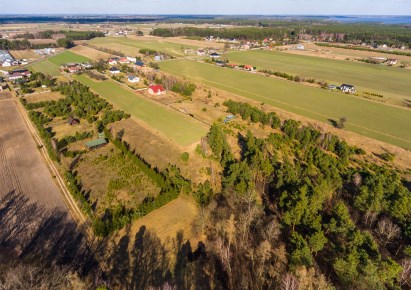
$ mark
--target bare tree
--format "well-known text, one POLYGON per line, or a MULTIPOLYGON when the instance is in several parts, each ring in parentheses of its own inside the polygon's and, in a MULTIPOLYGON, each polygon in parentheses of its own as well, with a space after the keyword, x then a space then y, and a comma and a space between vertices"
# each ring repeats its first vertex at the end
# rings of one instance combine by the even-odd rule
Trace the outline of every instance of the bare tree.
POLYGON ((409 288, 411 285, 411 259, 406 259, 401 262, 402 270, 402 271, 400 275, 400 286, 408 285, 409 288))
POLYGON ((385 246, 391 242, 400 235, 400 228, 395 224, 388 218, 383 218, 378 222, 377 227, 375 231, 379 237, 384 247, 385 246))
POLYGON ((298 281, 296 277, 289 273, 288 273, 282 278, 281 289, 282 290, 298 290, 299 286, 298 285, 298 281))
POLYGON ((371 211, 367 211, 364 216, 365 220, 364 222, 366 226, 371 227, 374 223, 377 217, 377 214, 376 213, 371 211))
POLYGON ((357 171, 353 176, 353 181, 354 185, 358 188, 360 187, 362 182, 362 178, 360 174, 357 171))

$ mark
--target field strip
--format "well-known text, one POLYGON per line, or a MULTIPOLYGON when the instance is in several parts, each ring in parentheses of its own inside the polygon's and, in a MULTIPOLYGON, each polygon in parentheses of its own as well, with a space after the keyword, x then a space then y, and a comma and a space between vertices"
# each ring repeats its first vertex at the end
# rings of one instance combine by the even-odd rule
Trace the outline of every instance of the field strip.
MULTIPOLYGON (((284 102, 277 100, 261 95, 245 90, 241 89, 221 83, 205 79, 186 75, 168 68, 167 67, 166 71, 171 71, 177 75, 178 75, 202 82, 209 83, 213 83, 218 85, 224 87, 231 89, 235 91, 240 91, 251 95, 278 103, 284 105, 292 107, 296 109, 314 114, 323 117, 327 118, 332 119, 333 117, 323 114, 294 105, 284 102)), ((366 130, 392 138, 411 144, 411 140, 408 140, 386 133, 372 129, 350 122, 346 122, 353 126, 359 128, 366 130)), ((242 96, 246 98, 248 97, 242 96)))
POLYGON ((63 200, 65 200, 66 204, 70 210, 71 215, 75 220, 79 220, 81 223, 85 223, 86 219, 79 208, 77 204, 68 190, 62 177, 47 153, 44 145, 41 139, 38 135, 36 131, 28 117, 25 110, 19 102, 17 105, 21 114, 23 118, 34 138, 37 144, 41 145, 40 151, 44 157, 52 172, 56 177, 57 182, 63 194, 63 200))

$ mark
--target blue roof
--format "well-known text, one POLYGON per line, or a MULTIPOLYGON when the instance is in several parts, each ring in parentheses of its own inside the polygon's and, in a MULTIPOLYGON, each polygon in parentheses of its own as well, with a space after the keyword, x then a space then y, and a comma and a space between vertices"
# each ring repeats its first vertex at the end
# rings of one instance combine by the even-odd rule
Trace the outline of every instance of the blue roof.
POLYGON ((141 61, 137 61, 136 60, 135 65, 142 66, 145 64, 141 61))

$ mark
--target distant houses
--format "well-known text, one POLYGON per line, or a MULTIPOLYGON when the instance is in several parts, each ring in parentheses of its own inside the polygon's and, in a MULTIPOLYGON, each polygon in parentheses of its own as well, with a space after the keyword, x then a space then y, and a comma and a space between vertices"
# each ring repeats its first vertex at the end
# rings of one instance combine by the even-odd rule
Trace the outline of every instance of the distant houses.
POLYGON ((153 85, 149 87, 148 92, 149 94, 154 95, 164 95, 166 94, 166 90, 164 89, 162 85, 153 85))
POLYGON ((113 66, 118 64, 119 58, 111 58, 108 60, 108 64, 113 66))
POLYGON ((60 67, 61 71, 64 71, 70 73, 74 73, 72 74, 78 73, 84 70, 85 69, 91 69, 92 67, 92 65, 88 63, 68 63, 63 66, 60 67))
POLYGON ((15 70, 9 73, 8 78, 11 81, 15 81, 21 79, 29 78, 31 76, 31 72, 30 71, 26 69, 21 69, 23 70, 15 70))
POLYGON ((356 92, 356 88, 352 85, 347 84, 343 84, 340 86, 340 90, 345 93, 355 94, 356 92))

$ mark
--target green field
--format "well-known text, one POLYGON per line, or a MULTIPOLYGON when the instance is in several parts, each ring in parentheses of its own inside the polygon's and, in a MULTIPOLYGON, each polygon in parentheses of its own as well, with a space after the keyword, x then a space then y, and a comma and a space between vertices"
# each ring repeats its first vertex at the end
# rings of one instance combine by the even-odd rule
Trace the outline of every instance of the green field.
POLYGON ((208 64, 186 60, 174 60, 161 63, 161 69, 169 73, 204 83, 211 86, 231 92, 304 116, 325 122, 329 122, 329 118, 335 120, 343 116, 348 120, 346 129, 379 140, 406 148, 411 150, 411 110, 382 104, 357 97, 337 92, 331 92, 317 88, 304 86, 300 84, 235 70, 227 69, 208 64))
MULTIPOLYGON (((183 55, 182 47, 188 48, 197 49, 197 47, 188 45, 184 45, 176 43, 156 40, 136 40, 123 37, 105 37, 101 38, 95 38, 87 42, 92 45, 99 46, 105 48, 111 49, 115 49, 113 44, 119 44, 140 49, 146 48, 147 49, 152 49, 160 52, 164 52, 171 55, 175 56, 179 56, 183 55)), ((124 53, 128 53, 125 51, 121 51, 121 46, 119 50, 124 53)))
POLYGON ((89 62, 90 60, 89 58, 76 54, 70 51, 65 51, 61 53, 52 57, 48 58, 48 60, 58 67, 67 63, 77 62, 80 63, 85 62, 89 62))
POLYGON ((58 67, 48 60, 47 59, 42 61, 41 61, 29 66, 28 68, 35 71, 43 73, 49 75, 53 76, 57 76, 61 75, 60 71, 59 71, 58 67))
POLYGON ((346 61, 299 55, 289 54, 275 51, 253 50, 252 51, 234 52, 226 54, 230 61, 240 64, 250 64, 255 66, 259 69, 264 68, 282 72, 325 80, 331 83, 338 85, 345 83, 354 85, 362 91, 368 91, 378 93, 388 97, 411 100, 411 71, 394 67, 346 61))
POLYGON ((158 105, 131 91, 110 80, 96 82, 84 75, 80 75, 75 78, 89 87, 108 101, 126 112, 143 121, 166 136, 169 137, 181 146, 186 146, 198 141, 207 133, 208 128, 202 124, 171 109, 158 105))

